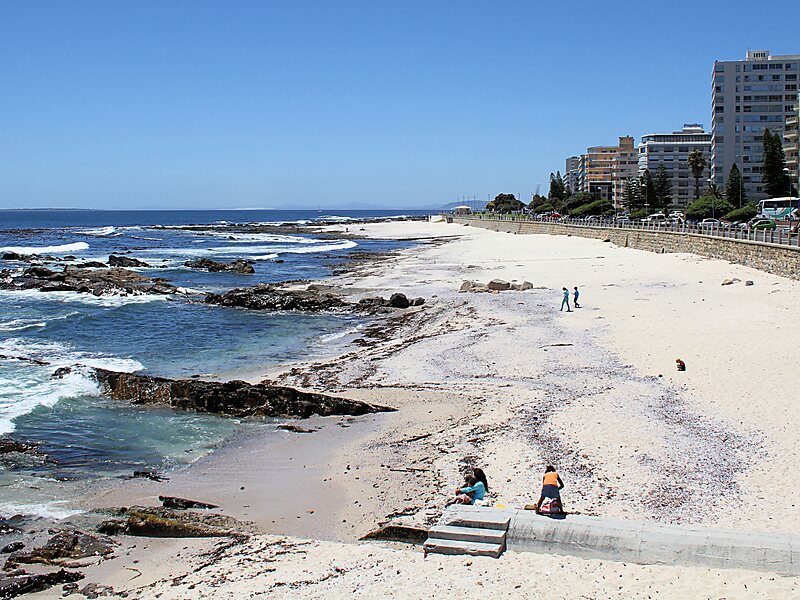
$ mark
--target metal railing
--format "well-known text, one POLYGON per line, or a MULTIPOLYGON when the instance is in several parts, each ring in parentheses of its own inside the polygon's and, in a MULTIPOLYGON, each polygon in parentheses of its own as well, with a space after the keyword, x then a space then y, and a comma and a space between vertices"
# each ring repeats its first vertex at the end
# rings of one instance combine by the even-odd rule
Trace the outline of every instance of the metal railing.
POLYGON ((456 215, 455 218, 520 222, 535 222, 567 225, 576 227, 635 230, 700 235, 728 239, 796 247, 800 247, 800 233, 792 231, 791 227, 779 226, 775 229, 758 229, 720 224, 707 225, 683 223, 666 223, 601 219, 561 218, 553 219, 531 215, 514 213, 507 214, 497 213, 474 213, 469 215, 456 215))

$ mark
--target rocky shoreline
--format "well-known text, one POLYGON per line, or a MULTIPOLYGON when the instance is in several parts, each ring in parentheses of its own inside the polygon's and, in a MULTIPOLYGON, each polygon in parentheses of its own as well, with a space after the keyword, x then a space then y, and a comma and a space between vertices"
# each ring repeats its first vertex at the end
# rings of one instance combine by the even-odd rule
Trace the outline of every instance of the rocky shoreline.
MULTIPOLYGON (((103 393, 117 400, 126 400, 136 404, 161 404, 173 407, 236 417, 271 416, 306 418, 312 416, 349 415, 354 416, 395 410, 391 408, 324 394, 304 391, 289 387, 265 384, 252 384, 242 381, 213 382, 190 379, 179 380, 94 368, 93 373, 103 393)), ((64 376, 66 368, 55 372, 54 377, 64 376)))

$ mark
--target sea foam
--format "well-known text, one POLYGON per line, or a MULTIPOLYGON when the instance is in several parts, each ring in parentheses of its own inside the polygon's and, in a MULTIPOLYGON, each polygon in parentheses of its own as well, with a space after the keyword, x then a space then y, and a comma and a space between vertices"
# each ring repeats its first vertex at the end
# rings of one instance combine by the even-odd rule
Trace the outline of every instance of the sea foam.
POLYGON ((20 254, 65 254, 83 251, 90 247, 88 243, 84 242, 73 243, 55 246, 45 246, 41 247, 27 246, 18 246, 4 247, 0 248, 0 252, 12 252, 20 254))

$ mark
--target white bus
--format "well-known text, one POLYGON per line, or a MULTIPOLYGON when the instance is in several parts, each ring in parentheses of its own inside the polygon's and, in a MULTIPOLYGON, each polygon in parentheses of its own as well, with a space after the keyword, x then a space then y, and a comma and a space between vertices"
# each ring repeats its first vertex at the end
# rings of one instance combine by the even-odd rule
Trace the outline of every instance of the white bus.
POLYGON ((769 219, 780 220, 784 220, 788 219, 793 210, 797 209, 800 205, 800 198, 782 197, 762 200, 758 203, 759 216, 769 219))

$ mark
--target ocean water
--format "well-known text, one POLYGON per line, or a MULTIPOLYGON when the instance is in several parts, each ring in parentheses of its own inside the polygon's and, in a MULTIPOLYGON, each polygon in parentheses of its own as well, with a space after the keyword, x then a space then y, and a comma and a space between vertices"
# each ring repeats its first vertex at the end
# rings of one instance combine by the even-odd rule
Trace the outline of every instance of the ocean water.
MULTIPOLYGON (((240 428, 266 426, 257 420, 241 423, 233 419, 156 407, 138 407, 101 397, 94 382, 77 371, 62 379, 50 378, 57 367, 79 364, 174 377, 225 377, 334 352, 364 324, 359 317, 336 314, 271 313, 210 306, 197 301, 203 296, 94 296, 70 292, 0 291, 0 434, 37 444, 52 460, 24 463, 0 462, 0 515, 12 512, 57 516, 70 513, 69 500, 93 478, 125 476, 135 470, 167 471, 198 459, 240 428)), ((386 251, 407 247, 409 243, 381 240, 330 240, 307 234, 231 234, 218 227, 226 223, 313 223, 320 218, 345 222, 354 219, 390 217, 398 213, 353 211, 326 215, 311 211, 35 211, 0 211, 0 252, 74 256, 77 263, 93 260, 106 261, 111 253, 134 257, 152 266, 135 270, 167 279, 174 285, 200 292, 219 291, 266 282, 324 278, 353 251, 386 251), (203 257, 226 261, 242 258, 255 262, 256 274, 211 273, 185 268, 184 261, 203 257), (177 226, 194 224, 214 226, 205 231, 187 231, 177 226)), ((0 269, 23 269, 24 263, 0 260, 0 269)))

